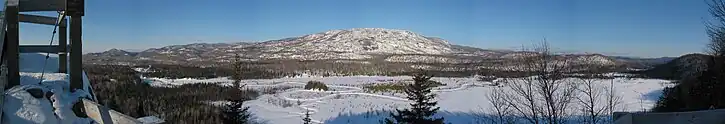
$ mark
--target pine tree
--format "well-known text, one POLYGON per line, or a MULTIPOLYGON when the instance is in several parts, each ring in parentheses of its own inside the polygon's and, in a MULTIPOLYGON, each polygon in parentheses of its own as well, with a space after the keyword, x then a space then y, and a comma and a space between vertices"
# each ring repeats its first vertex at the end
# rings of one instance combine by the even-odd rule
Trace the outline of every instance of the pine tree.
POLYGON ((722 73, 718 72, 725 69, 719 68, 716 62, 717 57, 714 57, 707 62, 708 68, 702 71, 689 76, 684 76, 682 80, 676 81, 679 83, 675 87, 663 89, 663 95, 657 103, 653 110, 657 112, 670 112, 693 111, 725 108, 725 99, 721 99, 725 95, 725 91, 721 90, 725 86, 722 82, 722 73))
POLYGON ((138 117, 144 117, 148 116, 145 111, 144 106, 144 105, 141 101, 140 103, 139 101, 138 106, 136 109, 136 113, 138 117))
POLYGON ((421 74, 417 74, 413 79, 414 83, 410 84, 406 87, 405 92, 407 95, 407 99, 414 101, 414 103, 411 103, 412 108, 408 109, 396 109, 396 113, 392 113, 390 114, 392 118, 385 119, 385 123, 390 124, 396 124, 394 123, 403 124, 443 124, 443 118, 435 118, 431 117, 439 110, 439 107, 436 107, 437 102, 432 100, 436 99, 435 98, 435 94, 432 94, 431 91, 433 84, 428 80, 432 77, 421 74))
POLYGON ((233 67, 234 73, 233 77, 234 81, 233 88, 229 92, 227 100, 231 102, 224 106, 223 113, 224 114, 223 118, 224 124, 245 124, 249 123, 251 116, 250 112, 248 111, 249 107, 243 107, 243 102, 246 100, 241 97, 239 97, 242 93, 240 89, 241 87, 241 65, 240 56, 236 53, 233 63, 233 67))
POLYGON ((303 121, 304 123, 302 124, 311 124, 311 120, 309 110, 306 110, 305 117, 304 119, 303 117, 303 121))
POLYGON ((232 78, 234 81, 233 86, 236 88, 240 88, 240 86, 243 74, 242 73, 242 66, 241 57, 239 54, 235 54, 234 59, 234 61, 232 61, 232 70, 234 71, 232 77, 232 78))
POLYGON ((225 106, 226 110, 223 112, 225 116, 224 117, 224 123, 227 124, 246 124, 249 122, 248 120, 251 116, 248 111, 249 107, 242 107, 243 103, 242 101, 232 101, 231 103, 225 106))

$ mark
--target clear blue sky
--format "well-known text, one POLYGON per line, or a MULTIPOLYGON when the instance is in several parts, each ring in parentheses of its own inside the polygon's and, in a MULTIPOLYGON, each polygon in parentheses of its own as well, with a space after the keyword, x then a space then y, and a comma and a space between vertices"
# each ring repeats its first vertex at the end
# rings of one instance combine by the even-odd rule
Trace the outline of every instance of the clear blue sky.
MULTIPOLYGON (((595 52, 604 54, 646 57, 677 56, 688 53, 702 52, 708 40, 703 22, 709 17, 704 0, 211 0, 86 0, 87 11, 83 22, 85 52, 97 52, 112 48, 131 49, 141 49, 199 42, 223 42, 260 41, 305 35, 335 29, 360 28, 364 27, 402 29, 445 39, 452 43, 483 48, 500 49, 516 49, 523 45, 528 46, 546 38, 552 46, 562 51, 577 52, 595 52)), ((47 44, 53 27, 28 24, 23 24, 21 28, 21 44, 47 44)))

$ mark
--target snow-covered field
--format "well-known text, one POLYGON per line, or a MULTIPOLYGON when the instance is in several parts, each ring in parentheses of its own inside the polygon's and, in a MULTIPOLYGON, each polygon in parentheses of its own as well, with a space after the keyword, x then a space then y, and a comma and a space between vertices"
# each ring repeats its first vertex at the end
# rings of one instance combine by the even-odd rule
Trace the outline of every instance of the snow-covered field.
MULTIPOLYGON (((402 80, 411 80, 411 76, 398 76, 394 77, 380 76, 348 76, 344 77, 297 77, 257 80, 243 80, 247 88, 256 89, 261 91, 276 88, 280 90, 263 95, 256 99, 245 103, 256 116, 272 124, 283 124, 300 123, 306 111, 310 111, 314 123, 348 123, 363 124, 376 123, 389 115, 389 111, 399 108, 409 107, 408 103, 403 94, 379 92, 373 93, 364 91, 363 86, 368 84, 396 82, 402 80), (332 90, 326 91, 315 91, 302 89, 306 82, 313 80, 320 81, 326 84, 332 90)), ((486 95, 494 91, 494 86, 490 86, 491 82, 476 81, 476 78, 442 78, 434 77, 432 80, 446 84, 446 86, 436 87, 433 91, 437 96, 438 105, 441 109, 437 115, 445 117, 447 122, 456 124, 461 123, 478 123, 483 115, 487 114, 491 107, 486 95)), ((610 80, 598 80, 597 83, 608 85, 612 80, 617 95, 622 97, 622 103, 617 111, 642 111, 653 106, 661 94, 661 89, 672 85, 666 80, 630 78, 617 78, 610 80)), ((227 78, 218 78, 201 80, 195 79, 173 79, 150 78, 153 86, 170 86, 195 83, 218 83, 222 85, 230 85, 231 80, 227 78)))

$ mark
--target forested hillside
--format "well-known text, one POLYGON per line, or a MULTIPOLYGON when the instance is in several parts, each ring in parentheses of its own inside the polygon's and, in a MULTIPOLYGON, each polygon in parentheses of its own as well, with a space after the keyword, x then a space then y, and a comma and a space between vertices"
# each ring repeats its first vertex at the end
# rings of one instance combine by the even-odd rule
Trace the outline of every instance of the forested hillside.
POLYGON ((224 120, 224 114, 221 106, 212 103, 222 101, 235 97, 239 97, 246 100, 253 99, 259 95, 256 91, 248 90, 244 90, 241 95, 237 94, 230 94, 233 88, 220 86, 215 84, 196 84, 182 85, 178 87, 169 88, 165 87, 152 87, 141 82, 134 70, 127 66, 101 65, 86 65, 85 69, 93 86, 96 95, 100 103, 118 111, 136 118, 153 115, 165 119, 167 123, 176 124, 222 123, 224 120))

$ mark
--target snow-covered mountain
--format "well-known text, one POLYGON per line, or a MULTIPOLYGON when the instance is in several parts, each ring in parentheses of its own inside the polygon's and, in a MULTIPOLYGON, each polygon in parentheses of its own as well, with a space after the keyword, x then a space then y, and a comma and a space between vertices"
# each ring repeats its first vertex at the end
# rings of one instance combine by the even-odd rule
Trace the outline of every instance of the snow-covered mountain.
POLYGON ((326 52, 339 53, 366 54, 448 54, 452 53, 450 45, 447 41, 437 38, 426 37, 409 31, 402 30, 375 28, 357 28, 346 30, 335 30, 319 33, 307 35, 295 38, 290 38, 268 42, 264 42, 259 45, 271 48, 266 52, 283 52, 306 53, 322 53, 326 52))
POLYGON ((129 52, 124 50, 118 49, 111 49, 109 50, 104 52, 98 53, 90 53, 87 55, 100 56, 108 56, 112 57, 127 56, 135 56, 136 54, 136 52, 129 52))
MULTIPOLYGON (((131 52, 115 49, 100 53, 87 54, 84 58, 89 63, 120 62, 135 63, 144 62, 174 64, 184 64, 203 65, 211 63, 220 63, 227 62, 238 53, 245 61, 261 61, 294 60, 306 61, 345 60, 390 62, 437 63, 449 63, 453 64, 486 62, 505 59, 518 59, 536 55, 538 53, 523 51, 497 50, 489 50, 466 46, 451 44, 444 39, 424 36, 410 31, 393 29, 373 28, 356 28, 343 30, 334 30, 301 36, 263 42, 219 43, 198 43, 182 45, 175 45, 150 49, 139 52, 131 52)), ((564 57, 573 61, 581 61, 582 57, 589 58, 593 57, 601 64, 611 65, 623 63, 607 56, 596 54, 583 54, 581 55, 565 55, 564 57)))

